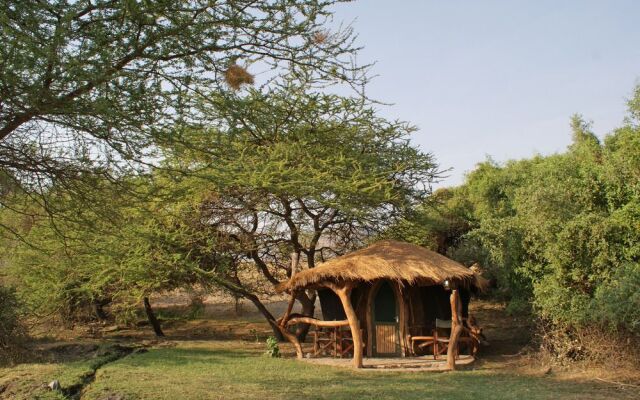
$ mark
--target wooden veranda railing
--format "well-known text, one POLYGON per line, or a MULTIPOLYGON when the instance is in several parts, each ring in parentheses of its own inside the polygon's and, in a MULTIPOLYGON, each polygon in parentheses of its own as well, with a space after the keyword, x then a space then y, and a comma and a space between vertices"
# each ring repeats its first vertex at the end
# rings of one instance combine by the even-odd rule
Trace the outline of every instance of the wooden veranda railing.
POLYGON ((340 321, 324 321, 306 317, 300 317, 290 318, 293 307, 296 297, 295 291, 292 291, 288 306, 283 316, 279 321, 278 327, 285 338, 293 344, 298 358, 303 358, 304 355, 299 341, 296 336, 288 331, 287 326, 291 323, 310 323, 317 326, 326 327, 344 326, 346 320, 351 332, 353 343, 353 363, 355 368, 362 368, 363 348, 362 333, 360 328, 360 324, 349 298, 353 287, 352 282, 347 282, 340 284, 335 284, 327 281, 324 286, 332 290, 340 299, 344 309, 347 319, 340 321))

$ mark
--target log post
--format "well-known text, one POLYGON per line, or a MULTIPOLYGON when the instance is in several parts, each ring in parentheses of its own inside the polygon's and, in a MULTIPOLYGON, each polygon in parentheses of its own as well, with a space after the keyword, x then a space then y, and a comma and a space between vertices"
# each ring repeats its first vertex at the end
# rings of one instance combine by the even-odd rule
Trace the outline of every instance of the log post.
POLYGON ((304 356, 302 348, 300 342, 295 334, 290 333, 287 328, 287 323, 290 317, 293 307, 295 300, 296 291, 292 291, 291 294, 287 309, 277 325, 277 327, 281 333, 283 337, 293 344, 295 349, 297 358, 301 360, 304 356))
POLYGON ((300 343, 296 336, 297 335, 292 334, 286 329, 288 328, 278 325, 278 327, 283 336, 290 342, 292 343, 295 349, 297 358, 301 360, 304 356, 302 348, 300 343))
POLYGON ((455 370, 455 360, 458 350, 458 342, 462 332, 463 328, 461 317, 461 305, 458 290, 454 288, 450 296, 450 301, 452 316, 452 324, 451 333, 448 345, 447 358, 447 369, 451 370, 455 370))
MULTIPOLYGON (((302 314, 309 317, 313 317, 315 309, 315 295, 310 297, 307 295, 305 289, 297 292, 292 292, 301 304, 302 308, 302 314)), ((290 281, 295 277, 300 261, 300 250, 291 253, 290 281)), ((304 342, 311 326, 307 323, 298 325, 295 334, 299 341, 304 342)), ((287 315, 291 313, 291 310, 288 310, 287 315)), ((290 302, 289 307, 294 306, 290 302)), ((286 324, 286 320, 282 323, 286 324)), ((283 318, 284 320, 288 318, 283 318)))
POLYGON ((296 299, 296 295, 295 291, 292 291, 288 305, 284 315, 283 316, 280 321, 280 326, 286 326, 292 311, 296 299))
POLYGON ((350 296, 352 288, 352 285, 338 286, 332 285, 327 287, 329 287, 337 294, 341 301, 349 324, 353 340, 354 348, 353 364, 355 368, 363 368, 363 344, 359 321, 350 301, 350 296))
MULTIPOLYGON (((279 321, 277 325, 278 330, 281 332, 282 336, 292 343, 295 349, 297 358, 302 359, 304 355, 300 342, 295 334, 291 334, 288 330, 287 323, 290 317, 296 298, 296 291, 292 290, 286 311, 279 321)), ((291 253, 291 279, 295 275, 299 260, 299 253, 291 253)))

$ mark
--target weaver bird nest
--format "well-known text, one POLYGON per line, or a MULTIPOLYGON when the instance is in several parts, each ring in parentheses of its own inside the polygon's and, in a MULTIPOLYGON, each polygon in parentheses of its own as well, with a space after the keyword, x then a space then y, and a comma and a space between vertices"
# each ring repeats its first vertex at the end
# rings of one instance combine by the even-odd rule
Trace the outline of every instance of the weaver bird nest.
POLYGON ((313 34, 313 35, 312 39, 314 43, 320 45, 326 43, 329 38, 329 32, 327 31, 318 31, 313 34))
POLYGON ((225 71, 224 76, 226 82, 232 89, 237 90, 244 84, 248 84, 250 85, 254 83, 254 76, 251 74, 244 68, 236 64, 233 64, 225 71))

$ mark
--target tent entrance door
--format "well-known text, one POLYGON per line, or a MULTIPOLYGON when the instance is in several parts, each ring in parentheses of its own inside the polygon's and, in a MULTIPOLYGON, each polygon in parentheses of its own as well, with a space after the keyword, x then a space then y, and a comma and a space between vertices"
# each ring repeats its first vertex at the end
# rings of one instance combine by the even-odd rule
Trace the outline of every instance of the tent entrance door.
POLYGON ((372 304, 373 325, 374 329, 373 342, 373 356, 384 356, 391 357, 400 355, 398 312, 398 304, 395 293, 389 282, 383 282, 378 289, 372 304))

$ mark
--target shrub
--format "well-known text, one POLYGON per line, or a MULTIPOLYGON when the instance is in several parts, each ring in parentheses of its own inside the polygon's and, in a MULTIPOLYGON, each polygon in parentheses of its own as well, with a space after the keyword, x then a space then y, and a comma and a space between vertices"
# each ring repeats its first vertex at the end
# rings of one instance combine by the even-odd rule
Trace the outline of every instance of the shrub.
POLYGON ((572 326, 581 325, 586 322, 590 300, 588 295, 582 293, 564 282, 562 278, 555 275, 547 275, 534 285, 534 293, 533 304, 539 316, 556 324, 563 324, 567 326, 572 326))
POLYGON ((608 329, 616 331, 623 330, 627 330, 636 334, 640 333, 640 264, 627 264, 617 270, 612 278, 598 287, 590 305, 592 318, 608 329))
POLYGON ((26 330, 20 319, 20 304, 13 289, 5 287, 0 285, 0 364, 3 360, 11 362, 15 361, 20 353, 21 345, 25 338, 26 334, 26 330))
POLYGON ((266 342, 267 350, 265 354, 269 356, 274 358, 278 358, 281 357, 280 349, 279 348, 278 341, 275 337, 271 336, 267 338, 266 342))
POLYGON ((547 320, 539 323, 538 336, 542 353, 550 361, 564 365, 578 362, 589 367, 596 365, 605 366, 609 369, 615 370, 620 368, 632 370, 637 369, 640 365, 640 340, 637 335, 624 330, 612 331, 596 325, 574 326, 568 326, 563 323, 553 323, 547 320))
POLYGON ((640 358, 640 266, 630 262, 614 270, 611 278, 602 282, 597 288, 594 295, 590 298, 565 285, 558 284, 560 280, 548 276, 535 287, 535 305, 544 322, 541 326, 541 348, 553 359, 561 364, 577 361, 606 365, 611 368, 625 367, 637 368, 640 358))

